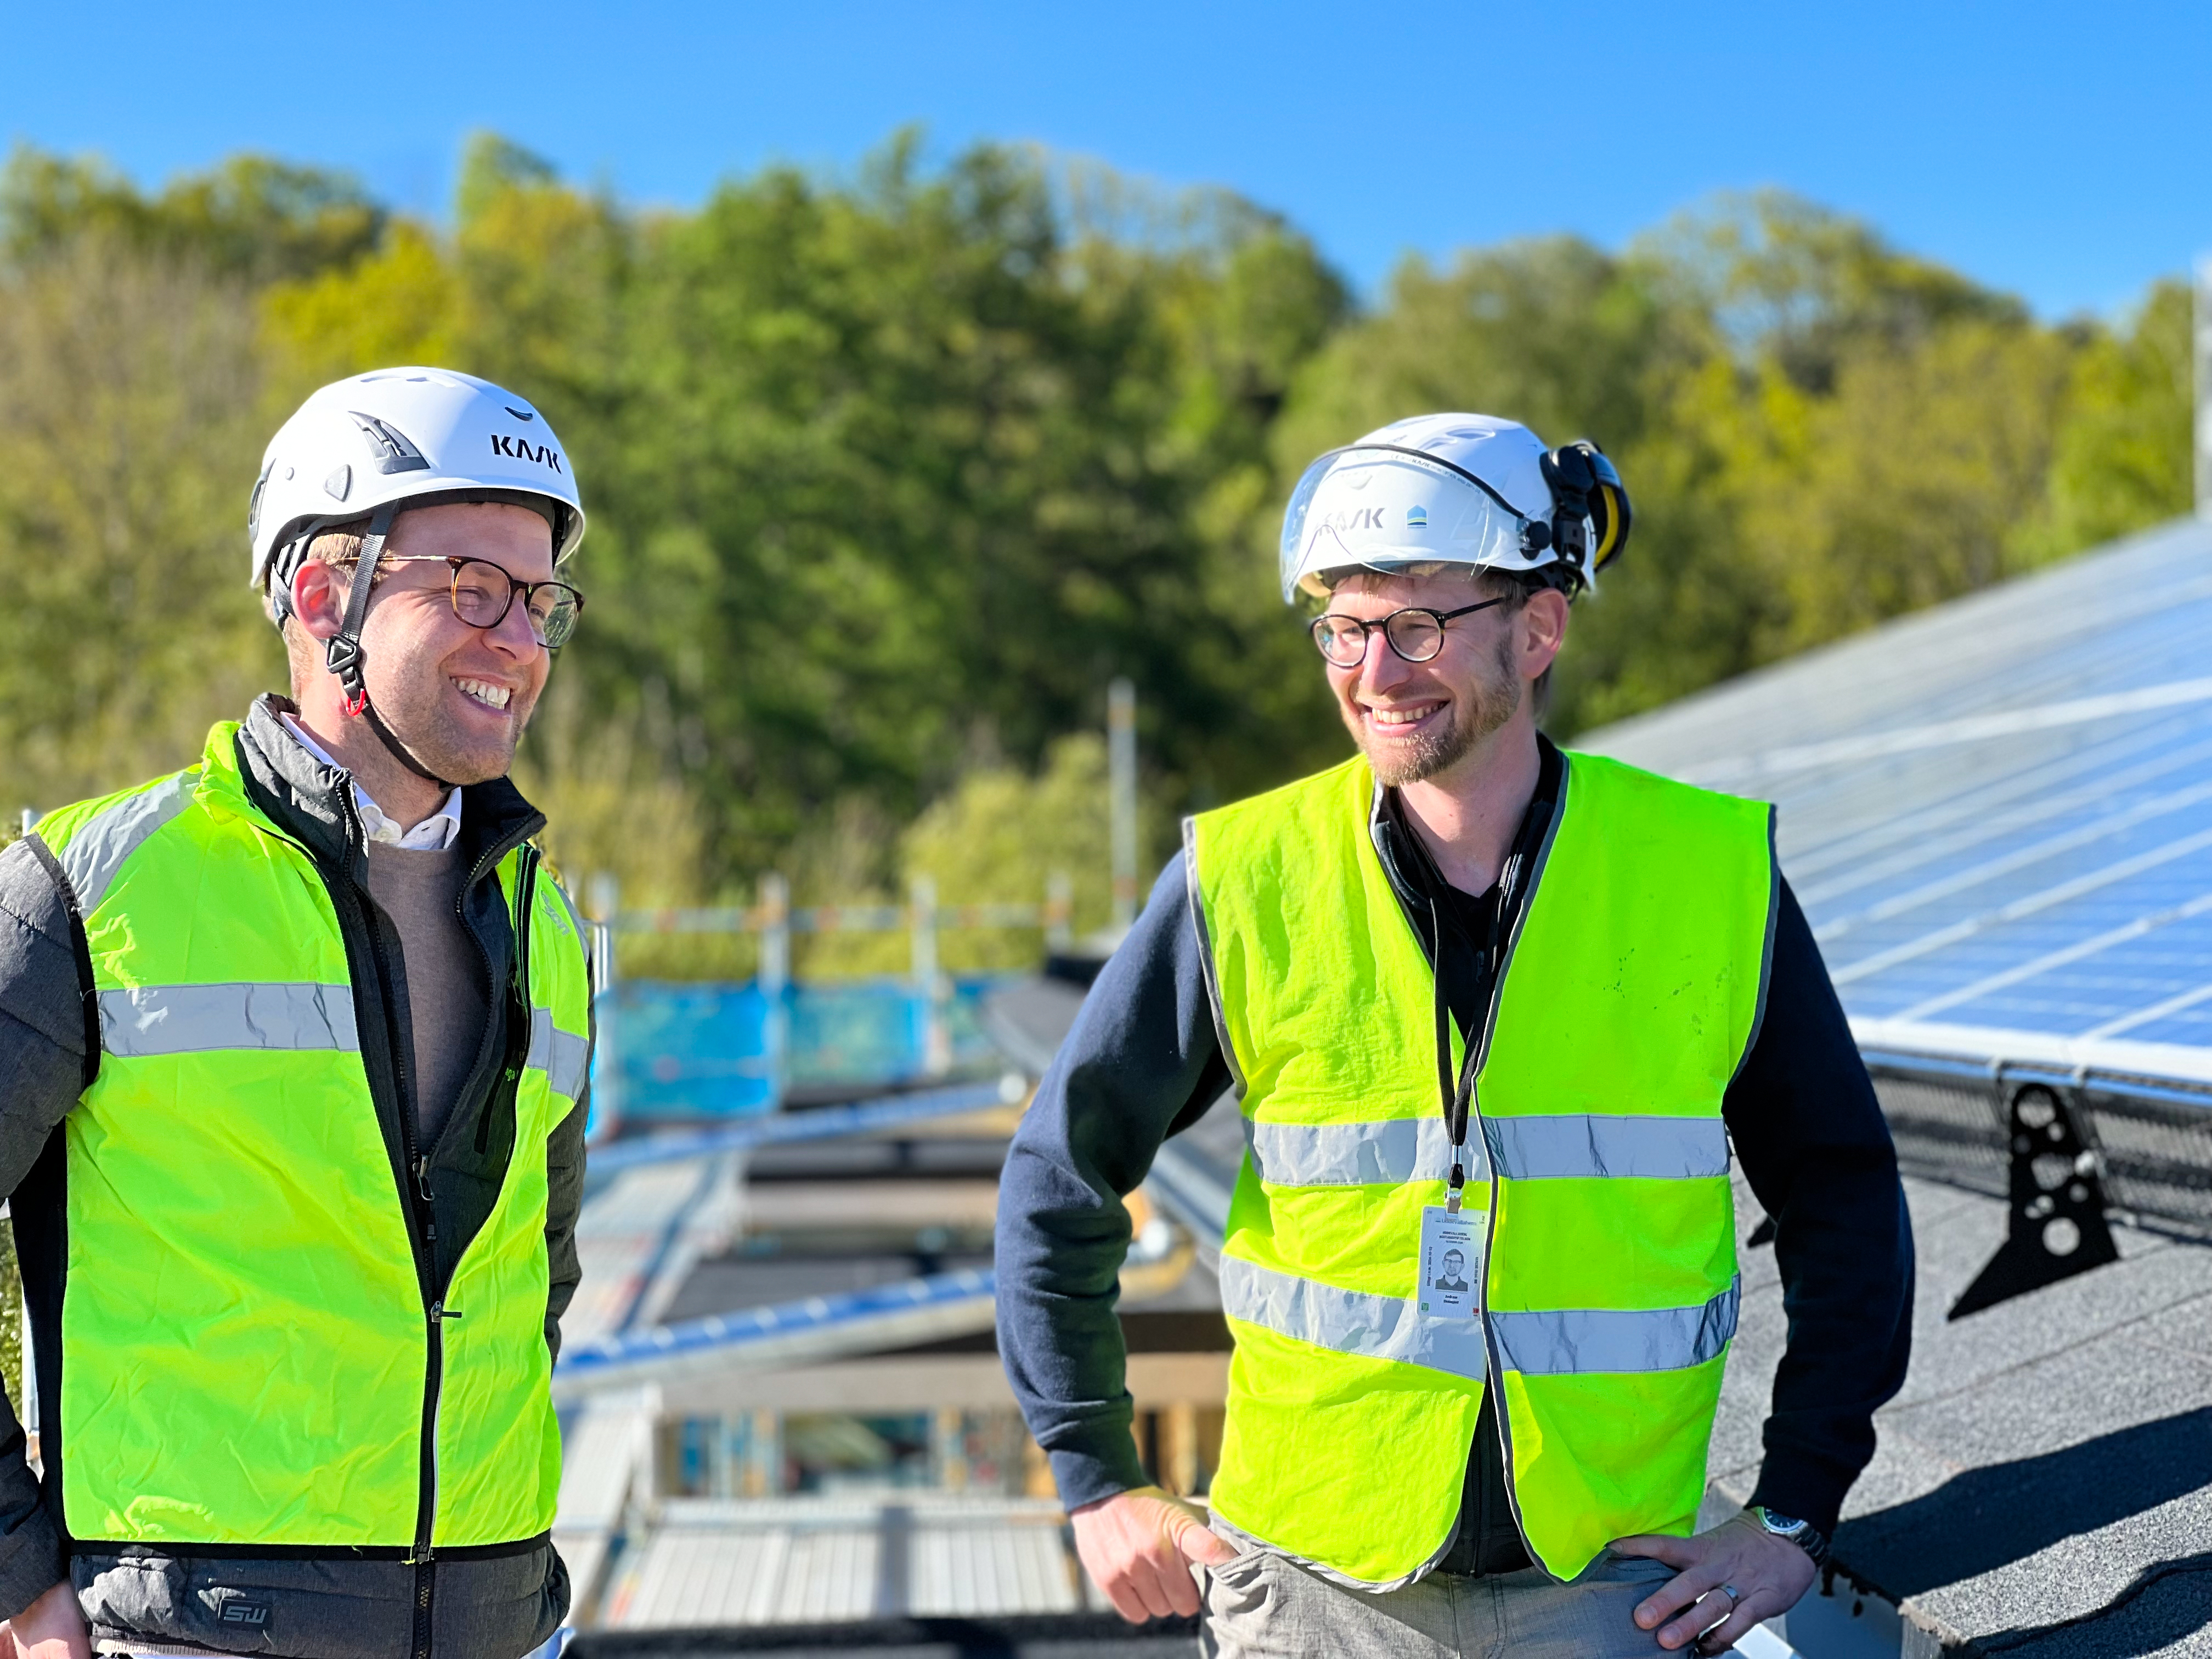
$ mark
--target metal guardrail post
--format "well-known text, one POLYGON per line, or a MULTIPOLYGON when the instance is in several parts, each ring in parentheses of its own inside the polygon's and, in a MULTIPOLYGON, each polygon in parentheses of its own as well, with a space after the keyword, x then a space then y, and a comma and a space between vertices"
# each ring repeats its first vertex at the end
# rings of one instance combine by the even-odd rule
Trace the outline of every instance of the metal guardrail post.
POLYGON ((1050 951, 1063 951, 1069 948, 1073 939, 1073 887, 1070 877, 1065 871, 1054 871, 1048 875, 1045 902, 1042 917, 1047 948, 1050 951))
POLYGON ((781 1493, 785 1486, 781 1413, 770 1410, 752 1409, 741 1413, 742 1433, 735 1482, 740 1496, 750 1498, 775 1497, 781 1493))
POLYGON ((762 876, 758 890, 758 920, 760 939, 758 976, 764 991, 771 990, 779 996, 790 980, 791 918, 787 882, 779 874, 772 872, 762 876))
POLYGON ((615 919, 619 910, 619 884, 613 874, 601 871, 592 875, 586 886, 590 915, 589 963, 593 991, 594 1041, 592 1071, 591 1130, 606 1130, 620 1121, 622 1107, 616 987, 618 969, 615 919))
POLYGON ((945 988, 939 953, 939 914, 936 885, 932 877, 924 874, 914 876, 909 888, 910 963, 915 994, 923 1000, 922 1070, 927 1076, 942 1076, 951 1068, 951 1041, 945 1017, 945 988))
POLYGON ((1109 687, 1109 803, 1112 868, 1112 921, 1116 929, 1133 926, 1138 909, 1138 844, 1135 706, 1136 699, 1134 684, 1126 677, 1116 677, 1109 687))
POLYGON ((772 872, 762 876, 758 887, 757 921, 760 939, 757 980, 765 1004, 764 1044, 773 1097, 780 1106, 783 1097, 788 1040, 787 990, 790 979, 791 924, 788 884, 781 875, 772 872))

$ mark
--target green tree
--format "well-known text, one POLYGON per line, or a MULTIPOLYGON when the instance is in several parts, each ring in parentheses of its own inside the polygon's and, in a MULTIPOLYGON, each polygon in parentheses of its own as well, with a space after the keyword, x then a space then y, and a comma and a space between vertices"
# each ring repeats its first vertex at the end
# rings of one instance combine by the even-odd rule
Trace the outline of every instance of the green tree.
MULTIPOLYGON (((905 133, 848 178, 775 167, 725 181, 696 211, 643 211, 565 183, 546 162, 490 134, 470 141, 449 229, 392 216, 344 176, 250 155, 145 191, 100 162, 17 149, 0 185, 0 785, 41 807, 179 764, 206 726, 282 675, 277 644, 244 586, 243 504, 267 433, 314 386, 394 361, 441 362, 512 384, 547 410, 586 493, 592 526, 576 573, 592 603, 523 757, 571 879, 608 872, 634 905, 749 899, 762 872, 785 870, 803 900, 897 899, 925 872, 947 902, 1035 897, 1056 860, 1076 879, 1081 926, 1103 902, 1103 799, 1095 738, 1113 675, 1138 684, 1148 809, 1158 823, 1325 763, 1346 746, 1297 617, 1279 602, 1275 541, 1284 495, 1311 456, 1407 413, 1456 407, 1523 418, 1552 441, 1590 435, 1620 462, 1638 508, 1633 546, 1577 616, 1549 720, 1567 734, 2185 510, 2190 494, 2190 296, 2169 282, 2120 324, 2040 325, 2014 299, 1896 248, 1863 223, 1778 193, 1715 198, 1617 252, 1556 236, 1407 262, 1364 313, 1297 228, 1226 191, 1167 191, 1024 148, 981 144, 934 168, 905 133)), ((750 950, 668 939, 641 945, 632 971, 744 972, 750 950)), ((801 966, 900 967, 903 939, 805 944, 801 966)))
MULTIPOLYGON (((1068 878, 1073 908, 1070 925, 1078 935, 1096 933, 1109 921, 1111 893, 1106 746, 1098 735, 1082 732, 1057 740, 1034 776, 1005 765, 976 769, 927 807, 901 836, 902 863, 908 878, 927 875, 934 882, 941 905, 1042 902, 1055 876, 1068 878)), ((965 969, 1018 966, 1036 960, 1042 938, 1036 929, 947 936, 943 952, 947 967, 965 969)))
POLYGON ((903 144, 884 153, 849 190, 779 171, 724 186, 697 216, 647 225, 627 279, 628 320, 605 414, 584 410, 598 518, 592 572, 610 600, 596 615, 587 657, 610 702, 666 696, 680 763, 713 802, 720 838, 738 866, 752 866, 854 791, 906 817, 981 752, 1033 761, 1056 734, 1098 722, 1103 684, 1127 672, 1145 691, 1149 753, 1170 781, 1204 769, 1249 787, 1254 716, 1219 697, 1217 662, 1240 653, 1248 608, 1215 612, 1197 510, 1229 459, 1254 455, 1301 337, 1284 287, 1215 304, 1223 271, 1304 263, 1305 337, 1323 332, 1341 294, 1300 246, 1267 230, 1233 247, 1153 252, 1072 240, 1055 214, 1050 181, 1030 157, 985 147, 926 177, 903 144))
POLYGON ((236 284, 155 257, 132 258, 104 231, 87 231, 28 267, 0 272, 0 738, 9 811, 21 804, 45 809, 173 769, 197 754, 210 722, 238 714, 251 693, 282 681, 277 640, 248 593, 244 508, 266 434, 257 416, 258 375, 251 297, 236 284))
POLYGON ((18 267, 50 254, 65 254, 87 231, 104 234, 109 246, 253 283, 301 277, 355 261, 375 246, 387 222, 386 212, 346 175, 250 155, 236 155, 206 173, 181 175, 157 194, 148 195, 98 160, 63 158, 19 144, 0 175, 0 256, 18 267))
POLYGON ((1744 528, 1756 546, 1759 572, 1786 600, 1786 622, 1761 645, 1761 654, 1776 657, 1994 582, 2037 562, 2037 550, 2022 531, 2041 504, 2075 350, 2064 336, 2024 324, 1965 320, 1946 325, 1907 352, 1877 347, 1845 355, 1830 395, 1805 411, 1802 441, 1761 478, 1744 512, 1744 528))
POLYGON ((2033 538, 2044 556, 2058 556, 2187 513, 2194 500, 2193 434, 2192 295, 2185 283, 2171 279, 2155 283, 2124 331, 2096 330, 2078 357, 2050 471, 2048 519, 2033 538))
POLYGON ((2020 324, 2027 317, 2018 299, 1985 289, 1958 273, 1894 248, 1871 227, 1788 192, 1771 189, 1751 192, 1722 192, 1671 220, 1637 245, 1683 302, 1711 316, 1744 364, 1770 364, 1809 395, 1831 393, 1846 357, 1868 352, 1910 353, 1947 325, 1965 321, 2020 324))

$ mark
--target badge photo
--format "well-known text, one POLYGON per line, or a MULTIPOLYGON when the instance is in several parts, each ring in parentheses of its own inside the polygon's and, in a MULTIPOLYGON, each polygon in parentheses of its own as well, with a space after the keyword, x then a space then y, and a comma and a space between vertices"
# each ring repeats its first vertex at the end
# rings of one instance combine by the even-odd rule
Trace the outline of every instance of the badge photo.
POLYGON ((1487 1211, 1452 1211, 1440 1205, 1424 1207, 1417 1306, 1422 1317, 1462 1320, 1475 1318, 1479 1311, 1487 1211))

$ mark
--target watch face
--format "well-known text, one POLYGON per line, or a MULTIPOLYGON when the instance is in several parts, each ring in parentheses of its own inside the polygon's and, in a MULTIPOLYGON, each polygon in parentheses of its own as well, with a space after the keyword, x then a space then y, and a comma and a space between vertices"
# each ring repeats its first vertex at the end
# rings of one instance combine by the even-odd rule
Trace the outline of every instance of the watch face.
POLYGON ((1803 1530, 1808 1523, 1802 1520, 1784 1516, 1770 1509, 1762 1509, 1761 1513, 1764 1523, 1768 1530, 1783 1534, 1793 1534, 1803 1530))

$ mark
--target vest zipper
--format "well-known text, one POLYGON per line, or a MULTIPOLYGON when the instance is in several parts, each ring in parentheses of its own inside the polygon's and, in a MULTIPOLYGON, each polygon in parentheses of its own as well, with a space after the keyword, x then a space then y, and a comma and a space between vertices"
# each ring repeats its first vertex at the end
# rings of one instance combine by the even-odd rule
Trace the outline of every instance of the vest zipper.
MULTIPOLYGON (((442 1302, 431 1289, 436 1275, 434 1219, 427 1156, 422 1150, 416 1132, 410 1057, 387 1024, 392 1062, 400 1084, 397 1115, 405 1168, 413 1179, 401 1182, 403 1206, 411 1224, 420 1290, 428 1297, 424 1401, 419 1425, 418 1505, 414 1547, 410 1559, 416 1567, 415 1659, 426 1659, 429 1652, 429 1613, 434 1589, 433 1539, 437 1486, 436 1436, 442 1379, 442 1302)), ((392 981, 392 969, 372 919, 366 918, 378 973, 387 988, 392 981)))
MULTIPOLYGON (((443 1322, 462 1317, 461 1311, 447 1309, 441 1297, 430 1302, 427 1313, 425 1400, 422 1433, 421 1479, 416 1541, 410 1559, 416 1568, 413 1659, 429 1659, 434 1583, 434 1533, 438 1495, 437 1447, 442 1402, 443 1322)), ((400 1115, 403 1137, 416 1180, 409 1206, 418 1195, 422 1206, 421 1217, 426 1243, 435 1241, 428 1155, 417 1150, 411 1119, 404 1102, 400 1115)), ((518 975, 527 975, 528 902, 534 890, 536 848, 525 842, 518 863, 518 975)), ((377 951, 380 971, 388 971, 380 945, 377 951)), ((469 885, 472 889, 484 871, 473 872, 469 885)))
MULTIPOLYGON (((416 1565, 415 1659, 427 1659, 430 1650, 430 1618, 434 1585, 434 1537, 439 1482, 437 1445, 442 1401, 443 1322, 462 1316, 438 1297, 430 1302, 426 1311, 427 1341, 424 1405, 422 1422, 418 1514, 414 1549, 410 1559, 416 1565)), ((434 1200, 429 1183, 429 1158, 416 1142, 412 1115, 404 1097, 399 1115, 403 1142, 416 1182, 406 1198, 410 1211, 421 1201, 416 1216, 425 1246, 435 1243, 434 1200)), ((534 848, 523 844, 518 893, 527 893, 534 870, 534 848)), ((472 872, 463 896, 496 860, 491 860, 472 872)), ((380 972, 390 974, 380 942, 375 946, 380 972)), ((435 1266, 434 1257, 423 1279, 426 1291, 435 1266)), ((393 1043, 395 1062, 404 1068, 405 1060, 393 1043)))
MULTIPOLYGON (((427 1158, 420 1148, 414 1123, 411 1059, 390 1017, 389 994, 395 976, 380 933, 354 889, 349 872, 341 885, 304 845, 281 832, 322 874, 334 908, 350 911, 367 939, 380 997, 385 1001, 386 1049, 397 1089, 394 1112, 402 1154, 398 1192, 409 1227, 419 1288, 428 1300, 424 1404, 419 1425, 418 1505, 414 1545, 407 1561, 416 1568, 413 1659, 428 1659, 434 1584, 433 1540, 436 1492, 436 1436, 442 1376, 442 1302, 431 1289, 435 1273, 434 1231, 427 1158)), ((339 805, 349 830, 348 849, 367 840, 351 798, 343 796, 339 805)))

